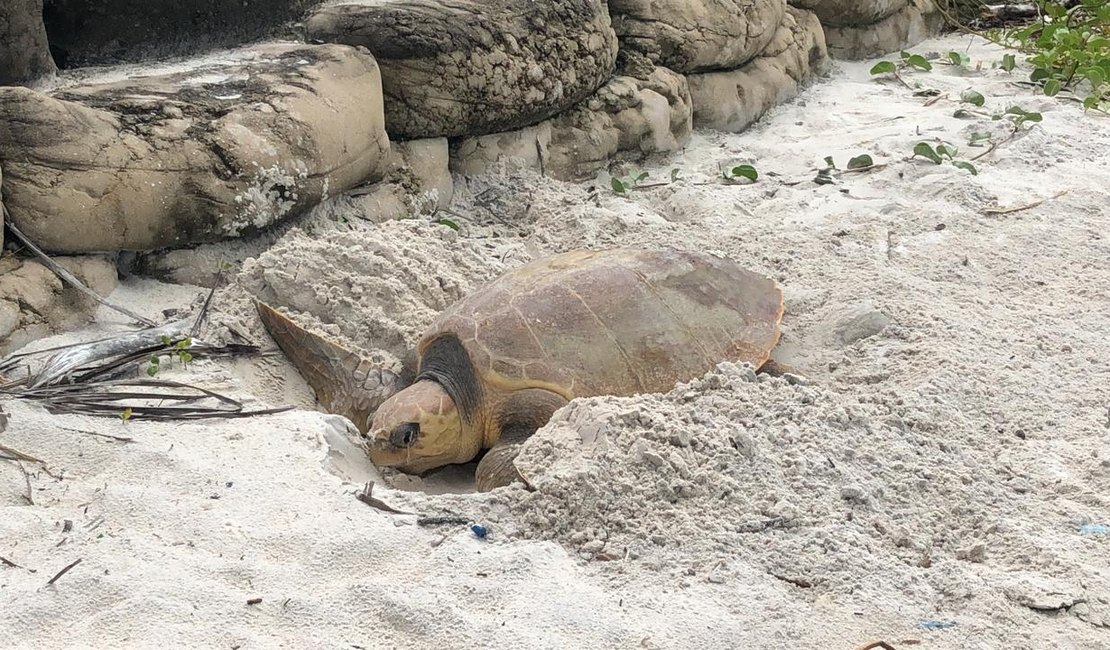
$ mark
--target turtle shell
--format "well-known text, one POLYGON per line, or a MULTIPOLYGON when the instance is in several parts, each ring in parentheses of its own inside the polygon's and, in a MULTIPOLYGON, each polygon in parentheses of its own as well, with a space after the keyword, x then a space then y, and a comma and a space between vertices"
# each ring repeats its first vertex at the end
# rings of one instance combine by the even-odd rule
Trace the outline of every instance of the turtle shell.
POLYGON ((668 250, 574 251, 538 260, 508 272, 445 310, 422 337, 416 352, 421 357, 431 342, 451 333, 458 337, 483 383, 506 391, 539 386, 568 398, 670 391, 676 383, 695 379, 725 360, 763 365, 779 338, 783 310, 782 293, 772 280, 742 268, 731 261, 706 254, 668 250))

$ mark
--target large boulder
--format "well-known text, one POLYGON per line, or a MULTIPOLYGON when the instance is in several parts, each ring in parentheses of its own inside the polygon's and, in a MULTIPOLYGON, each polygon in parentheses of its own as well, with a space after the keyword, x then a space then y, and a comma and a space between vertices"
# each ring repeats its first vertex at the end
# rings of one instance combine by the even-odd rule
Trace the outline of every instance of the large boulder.
POLYGON ((782 21, 786 5, 785 0, 608 0, 614 28, 619 37, 622 49, 646 55, 653 63, 684 73, 735 68, 751 60, 769 45, 782 21))
POLYGON ((725 131, 738 132, 744 130, 773 107, 794 97, 808 78, 824 72, 829 63, 822 28, 816 16, 808 11, 788 8, 773 41, 759 57, 737 70, 687 75, 694 109, 694 125, 699 128, 710 128, 725 131))
MULTIPOLYGON (((217 48, 232 47, 268 36, 282 34, 286 23, 299 19, 306 10, 322 0, 45 0, 44 15, 51 46, 62 68, 91 64, 132 61, 140 59, 192 54, 217 48)), ((15 0, 16 5, 27 0, 15 0)))
MULTIPOLYGON (((3 255, 0 259, 0 358, 37 339, 84 325, 92 318, 98 306, 94 300, 61 281, 53 272, 36 260, 25 260, 3 255)), ((58 257, 53 259, 99 296, 106 297, 115 289, 117 279, 114 261, 96 256, 58 257)))
POLYGON ((873 24, 890 16, 904 8, 910 0, 789 0, 791 5, 815 13, 823 26, 861 26, 873 24))
POLYGON ((55 252, 159 249, 239 236, 304 212, 325 198, 377 177, 388 154, 378 68, 367 52, 340 45, 266 44, 238 50, 181 71, 151 71, 145 76, 118 81, 88 82, 46 95, 22 88, 0 88, 0 163, 4 165, 3 196, 11 217, 38 245, 55 252))
POLYGON ((453 179, 448 167, 448 141, 443 138, 392 143, 385 174, 380 181, 357 187, 350 191, 322 202, 296 223, 278 226, 254 236, 178 249, 137 254, 129 271, 175 283, 212 286, 218 273, 229 266, 236 271, 247 259, 260 256, 291 230, 297 229, 309 236, 322 236, 337 229, 346 230, 350 224, 358 222, 382 223, 389 220, 428 217, 450 205, 454 191, 453 179))
POLYGON ((0 4, 0 86, 25 85, 55 73, 55 65, 50 53, 47 42, 47 36, 43 23, 42 0, 3 0, 0 4))
POLYGON ((643 78, 616 76, 591 97, 573 109, 540 124, 515 131, 460 139, 452 144, 451 170, 464 175, 477 175, 502 162, 540 170, 546 175, 561 180, 578 180, 594 176, 620 155, 637 159, 650 154, 679 150, 688 141, 692 128, 692 110, 689 89, 683 76, 665 68, 655 68, 643 78))
POLYGON ((866 59, 909 48, 940 32, 944 24, 943 16, 934 0, 909 0, 897 10, 876 22, 863 25, 839 25, 825 24, 825 36, 829 53, 836 58, 851 60, 866 59))
POLYGON ((364 46, 372 52, 382 68, 387 130, 395 140, 484 134, 518 128, 544 120, 590 95, 610 77, 615 65, 617 43, 604 0, 561 0, 543 3, 532 0, 366 0, 344 1, 322 7, 305 20, 308 39, 364 46))

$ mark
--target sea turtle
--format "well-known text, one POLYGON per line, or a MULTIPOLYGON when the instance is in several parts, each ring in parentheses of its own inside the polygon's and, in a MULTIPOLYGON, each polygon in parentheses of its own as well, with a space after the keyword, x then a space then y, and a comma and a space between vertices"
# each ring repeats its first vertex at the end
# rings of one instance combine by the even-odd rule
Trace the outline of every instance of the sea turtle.
POLYGON ((488 449, 476 469, 476 488, 483 492, 519 479, 512 462, 521 444, 566 403, 576 397, 662 392, 707 373, 721 361, 748 362, 760 369, 779 340, 783 305, 781 289, 770 279, 709 254, 671 250, 612 249, 597 251, 573 251, 539 259, 510 271, 447 308, 419 339, 409 371, 395 376, 322 336, 306 331, 264 303, 257 308, 266 329, 312 387, 324 408, 349 417, 363 434, 373 463, 417 474, 448 464, 469 462, 488 449))

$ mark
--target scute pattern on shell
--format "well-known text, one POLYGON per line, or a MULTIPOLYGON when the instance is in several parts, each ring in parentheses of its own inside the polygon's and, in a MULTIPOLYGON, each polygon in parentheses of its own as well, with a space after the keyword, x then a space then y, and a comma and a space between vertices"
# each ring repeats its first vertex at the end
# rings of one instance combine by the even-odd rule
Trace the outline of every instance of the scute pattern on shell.
POLYGON ((667 391, 680 381, 688 381, 726 360, 761 366, 778 340, 782 309, 782 293, 772 280, 737 266, 731 261, 699 253, 668 250, 575 251, 532 262, 506 274, 446 310, 431 327, 417 350, 422 353, 427 342, 444 331, 456 332, 485 380, 506 390, 541 385, 570 398, 606 394, 618 395, 667 391))

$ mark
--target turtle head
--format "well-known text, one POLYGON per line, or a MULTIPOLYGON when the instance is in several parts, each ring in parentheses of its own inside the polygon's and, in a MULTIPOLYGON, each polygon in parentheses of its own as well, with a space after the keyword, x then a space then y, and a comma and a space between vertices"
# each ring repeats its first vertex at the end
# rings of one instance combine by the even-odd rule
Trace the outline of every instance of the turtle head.
POLYGON ((431 380, 421 380, 398 392, 383 403, 376 411, 367 434, 370 459, 375 465, 394 468, 407 473, 419 474, 446 464, 468 462, 478 453, 479 441, 469 441, 465 438, 462 420, 454 402, 440 384, 431 380))

